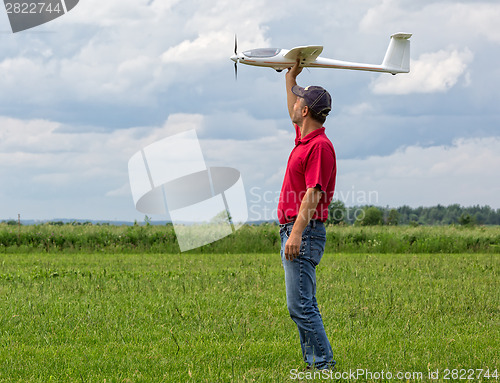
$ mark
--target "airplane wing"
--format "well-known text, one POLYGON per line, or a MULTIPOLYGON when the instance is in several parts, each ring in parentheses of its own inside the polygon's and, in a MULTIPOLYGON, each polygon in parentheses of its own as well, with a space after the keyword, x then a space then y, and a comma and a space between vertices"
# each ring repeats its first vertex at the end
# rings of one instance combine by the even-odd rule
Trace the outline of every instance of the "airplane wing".
POLYGON ((283 56, 290 61, 296 61, 298 57, 306 60, 307 62, 316 60, 316 59, 321 53, 323 49, 323 46, 303 46, 299 47, 296 47, 292 49, 283 56))

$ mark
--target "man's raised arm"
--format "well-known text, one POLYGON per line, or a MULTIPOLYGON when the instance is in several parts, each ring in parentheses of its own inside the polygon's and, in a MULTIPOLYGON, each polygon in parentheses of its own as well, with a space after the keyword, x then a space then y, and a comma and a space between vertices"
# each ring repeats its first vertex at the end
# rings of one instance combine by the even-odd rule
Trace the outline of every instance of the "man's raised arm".
POLYGON ((293 107, 296 101, 297 97, 296 95, 292 93, 292 87, 297 85, 296 78, 301 72, 303 68, 299 66, 300 62, 298 58, 294 66, 288 69, 288 71, 286 74, 286 83, 287 101, 288 111, 291 119, 293 115, 293 107))

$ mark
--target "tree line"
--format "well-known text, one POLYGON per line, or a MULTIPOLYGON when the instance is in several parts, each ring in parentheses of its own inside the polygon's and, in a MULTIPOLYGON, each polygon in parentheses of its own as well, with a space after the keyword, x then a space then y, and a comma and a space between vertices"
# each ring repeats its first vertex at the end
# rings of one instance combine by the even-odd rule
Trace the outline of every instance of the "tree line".
MULTIPOLYGON (((349 207, 339 200, 333 200, 329 207, 329 213, 328 224, 358 225, 362 226, 383 225, 409 225, 413 226, 424 225, 463 225, 467 226, 482 225, 500 225, 500 209, 494 209, 487 205, 483 206, 477 205, 469 207, 463 207, 458 204, 454 204, 447 206, 440 205, 429 207, 421 207, 413 208, 407 205, 395 208, 366 205, 349 207)), ((111 225, 107 222, 81 222, 73 220, 59 221, 44 222, 51 226, 76 225, 111 225)), ((11 219, 0 222, 11 226, 26 225, 19 221, 11 219)), ((151 223, 150 218, 146 216, 145 221, 146 226, 151 223)), ((114 225, 122 225, 127 223, 117 221, 114 225)), ((171 225, 171 223, 162 221, 161 224, 171 225)), ((137 220, 133 225, 138 225, 137 220)))
POLYGON ((419 207, 415 208, 405 205, 397 208, 370 206, 361 206, 347 207, 341 200, 334 200, 329 207, 329 214, 328 223, 333 224, 342 224, 368 226, 373 225, 448 225, 454 224, 471 226, 474 225, 500 225, 500 209, 494 209, 487 205, 483 206, 477 205, 469 207, 463 207, 458 204, 454 204, 447 206, 440 205, 429 207, 419 207))

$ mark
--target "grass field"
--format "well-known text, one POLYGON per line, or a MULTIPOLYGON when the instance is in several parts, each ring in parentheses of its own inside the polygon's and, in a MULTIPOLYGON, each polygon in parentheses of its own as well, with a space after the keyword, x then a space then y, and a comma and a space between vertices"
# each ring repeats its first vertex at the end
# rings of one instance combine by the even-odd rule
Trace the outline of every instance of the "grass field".
MULTIPOLYGON (((293 371, 304 369, 296 329, 286 310, 283 272, 278 254, 178 254, 16 253, 0 255, 0 382, 276 382, 299 381, 293 371)), ((393 380, 358 377, 358 381, 465 381, 451 377, 475 377, 472 381, 495 382, 494 371, 500 369, 500 309, 499 254, 330 254, 325 255, 318 269, 318 301, 333 348, 339 373, 360 369, 373 373, 392 372, 393 380), (396 372, 423 373, 404 380, 396 379, 396 372), (439 379, 428 380, 428 371, 439 372, 439 379), (483 377, 489 368, 490 378, 483 377)))
MULTIPOLYGON (((60 226, 46 224, 26 226, 14 226, 0 223, 0 253, 32 253, 36 252, 57 253, 100 252, 121 254, 126 253, 180 253, 173 226, 136 225, 132 226, 64 225, 60 226)), ((471 227, 455 226, 421 226, 417 227, 401 226, 378 226, 366 227, 344 226, 329 226, 327 230, 326 252, 339 253, 500 253, 500 226, 475 226, 471 227)), ((190 251, 190 253, 212 254, 229 253, 278 253, 280 244, 278 225, 265 224, 257 226, 245 225, 234 234, 205 246, 190 251)))

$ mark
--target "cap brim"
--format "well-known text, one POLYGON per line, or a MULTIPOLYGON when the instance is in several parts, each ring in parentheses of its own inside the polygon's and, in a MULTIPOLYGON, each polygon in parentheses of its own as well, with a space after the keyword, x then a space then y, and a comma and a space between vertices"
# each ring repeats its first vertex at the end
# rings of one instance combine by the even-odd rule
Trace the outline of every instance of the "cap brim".
POLYGON ((292 93, 295 94, 295 95, 303 98, 304 96, 305 90, 306 89, 297 85, 296 85, 292 87, 292 93))

